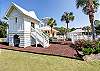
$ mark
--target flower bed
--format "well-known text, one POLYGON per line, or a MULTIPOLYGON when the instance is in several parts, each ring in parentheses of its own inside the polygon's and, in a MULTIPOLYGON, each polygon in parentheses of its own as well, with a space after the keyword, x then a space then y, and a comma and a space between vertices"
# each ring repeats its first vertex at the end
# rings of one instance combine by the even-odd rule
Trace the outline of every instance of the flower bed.
MULTIPOLYGON (((73 46, 73 47, 76 51, 83 52, 83 56, 87 55, 96 54, 100 53, 100 41, 96 41, 84 40, 78 40, 77 42, 76 40, 73 46)), ((79 54, 79 53, 78 52, 78 54, 79 54)), ((81 54, 80 53, 80 55, 81 55, 81 54)))

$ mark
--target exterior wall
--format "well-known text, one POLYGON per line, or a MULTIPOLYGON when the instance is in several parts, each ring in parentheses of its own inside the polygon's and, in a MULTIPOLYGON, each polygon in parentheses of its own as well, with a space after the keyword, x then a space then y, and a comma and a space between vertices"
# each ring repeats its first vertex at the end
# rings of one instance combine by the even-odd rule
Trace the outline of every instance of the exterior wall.
POLYGON ((47 25, 48 24, 42 21, 43 22, 39 23, 39 27, 41 28, 42 27, 48 27, 46 26, 50 27, 47 25))
POLYGON ((18 46, 23 47, 24 47, 24 20, 22 14, 15 9, 13 9, 8 18, 9 29, 8 30, 8 36, 9 44, 10 46, 14 46, 14 35, 17 34, 19 36, 20 40, 20 45, 18 46), (17 17, 17 23, 15 22, 16 20, 15 18, 17 17))
POLYGON ((87 35, 82 35, 82 33, 76 34, 78 33, 70 33, 69 32, 68 37, 71 38, 73 43, 78 40, 81 39, 88 40, 92 40, 92 39, 91 35, 90 37, 87 35))
POLYGON ((24 22, 23 17, 20 13, 21 12, 19 12, 15 9, 14 8, 10 15, 8 20, 9 26, 9 33, 11 33, 18 32, 18 33, 22 30, 24 30, 23 25, 23 23, 24 25, 23 20, 24 22), (16 20, 15 18, 17 17, 17 23, 15 22, 16 20))
POLYGON ((26 47, 31 45, 31 21, 28 17, 24 17, 24 46, 26 47))
POLYGON ((26 47, 32 45, 30 44, 34 42, 35 44, 35 40, 31 37, 31 22, 35 23, 35 28, 39 28, 39 24, 36 23, 39 23, 35 20, 23 14, 22 14, 14 8, 10 14, 8 18, 9 27, 8 32, 8 36, 9 44, 10 46, 14 46, 14 35, 18 34, 17 35, 19 36, 20 40, 19 48, 20 47, 26 47), (17 18, 17 23, 16 20, 16 16, 17 18))
MULTIPOLYGON (((16 33, 19 37, 20 39, 20 43, 19 47, 24 47, 24 38, 23 33, 16 33)), ((14 37, 15 33, 11 33, 9 35, 9 44, 10 46, 14 46, 14 37)))
POLYGON ((35 28, 39 28, 39 24, 35 24, 35 28))
POLYGON ((32 39, 31 32, 31 22, 33 22, 35 26, 33 27, 38 28, 39 28, 39 24, 38 26, 37 21, 34 20, 29 18, 30 17, 24 16, 24 46, 26 47, 31 45, 37 42, 36 41, 33 37, 32 39))

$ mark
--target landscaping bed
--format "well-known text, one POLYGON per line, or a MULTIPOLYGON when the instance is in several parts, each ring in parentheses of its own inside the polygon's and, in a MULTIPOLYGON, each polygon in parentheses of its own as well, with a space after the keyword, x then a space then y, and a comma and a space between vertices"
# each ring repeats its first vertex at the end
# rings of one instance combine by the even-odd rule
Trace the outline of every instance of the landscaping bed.
POLYGON ((13 47, 0 44, 0 48, 3 49, 13 50, 17 51, 26 52, 34 53, 48 55, 59 56, 63 57, 76 58, 75 54, 76 55, 77 54, 75 50, 73 48, 69 47, 69 45, 53 44, 49 44, 51 45, 47 48, 39 47, 36 48, 35 46, 31 46, 24 48, 13 47))
POLYGON ((73 45, 73 47, 76 51, 78 56, 76 57, 80 57, 84 59, 85 60, 100 59, 100 53, 99 55, 100 51, 100 41, 96 40, 98 41, 85 40, 80 40, 76 41, 73 45), (98 57, 97 58, 97 56, 98 56, 98 57), (91 59, 89 59, 89 58, 90 58, 91 59))

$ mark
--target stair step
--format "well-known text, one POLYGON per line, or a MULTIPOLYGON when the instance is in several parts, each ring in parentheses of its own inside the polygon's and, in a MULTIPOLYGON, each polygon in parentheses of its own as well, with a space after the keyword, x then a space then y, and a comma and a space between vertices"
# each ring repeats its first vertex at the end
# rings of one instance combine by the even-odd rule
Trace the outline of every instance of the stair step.
POLYGON ((44 47, 48 47, 49 45, 49 39, 47 35, 41 33, 43 33, 43 32, 39 30, 32 28, 31 27, 32 33, 31 31, 31 36, 39 42, 39 44, 40 44, 44 47), (47 37, 46 38, 46 36, 47 36, 47 37))

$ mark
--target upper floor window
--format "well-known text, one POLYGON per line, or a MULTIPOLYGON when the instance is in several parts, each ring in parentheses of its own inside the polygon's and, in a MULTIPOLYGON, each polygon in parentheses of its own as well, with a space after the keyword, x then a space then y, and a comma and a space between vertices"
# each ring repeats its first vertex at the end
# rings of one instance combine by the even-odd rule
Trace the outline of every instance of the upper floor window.
POLYGON ((35 28, 35 24, 32 22, 31 21, 31 25, 34 29, 35 28))
POLYGON ((41 27, 43 27, 43 24, 41 24, 41 27))
POLYGON ((15 17, 15 21, 17 24, 17 17, 15 17))

